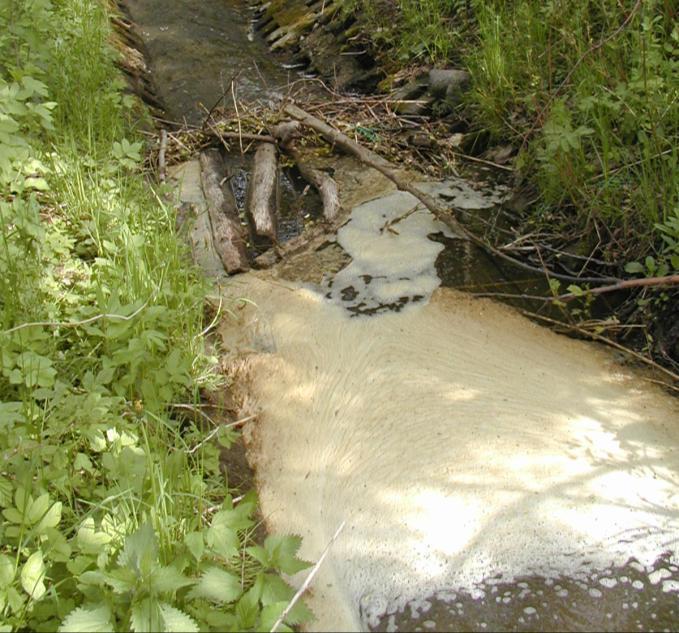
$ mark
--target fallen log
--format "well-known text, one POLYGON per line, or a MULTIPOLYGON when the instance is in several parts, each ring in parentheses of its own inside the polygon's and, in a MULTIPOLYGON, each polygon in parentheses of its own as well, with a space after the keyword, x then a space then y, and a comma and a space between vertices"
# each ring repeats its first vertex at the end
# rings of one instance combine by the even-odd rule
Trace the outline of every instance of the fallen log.
POLYGON ((302 177, 308 182, 315 187, 321 197, 323 205, 323 215, 328 222, 334 222, 341 209, 338 187, 334 179, 326 173, 309 165, 298 151, 293 147, 293 140, 298 137, 299 121, 291 121, 272 126, 270 130, 272 134, 279 142, 279 146, 289 154, 296 164, 302 177))
POLYGON ((277 217, 279 202, 279 192, 278 163, 275 145, 268 143, 261 143, 255 153, 251 178, 248 189, 246 208, 254 239, 262 238, 269 243, 277 243, 277 217))
MULTIPOLYGON (((430 196, 421 191, 416 187, 388 161, 371 150, 361 145, 311 114, 292 104, 288 104, 283 109, 285 113, 305 126, 315 131, 331 144, 353 155, 365 164, 377 170, 393 182, 399 190, 407 192, 416 198, 439 220, 448 226, 460 237, 468 240, 490 254, 520 268, 542 275, 576 283, 615 283, 621 280, 613 277, 578 277, 545 270, 514 258, 501 251, 474 234, 461 225, 449 209, 440 204, 430 196)), ((398 218, 385 227, 390 228, 402 218, 398 218)))
POLYGON ((239 220, 234 197, 230 189, 222 187, 222 181, 224 177, 224 166, 219 151, 215 149, 210 149, 202 152, 200 156, 201 182, 207 204, 214 245, 228 275, 248 270, 249 266, 243 230, 239 220))

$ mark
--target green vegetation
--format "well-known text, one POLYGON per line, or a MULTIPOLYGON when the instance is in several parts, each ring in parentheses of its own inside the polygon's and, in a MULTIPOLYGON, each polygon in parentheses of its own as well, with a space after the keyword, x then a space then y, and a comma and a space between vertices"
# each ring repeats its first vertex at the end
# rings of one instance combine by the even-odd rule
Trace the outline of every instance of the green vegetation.
POLYGON ((675 3, 664 0, 617 2, 610 0, 514 0, 346 0, 355 13, 361 10, 371 23, 376 50, 397 50, 400 65, 419 63, 453 64, 468 68, 474 81, 464 111, 471 124, 488 130, 496 141, 508 141, 521 149, 516 166, 541 195, 540 202, 528 211, 531 226, 561 232, 569 241, 581 243, 581 251, 627 267, 627 272, 660 275, 679 270, 679 22, 675 3))
MULTIPOLYGON (((205 285, 191 268, 174 231, 175 218, 141 175, 143 145, 133 123, 134 105, 115 69, 106 11, 98 0, 0 0, 0 455, 0 511, 0 630, 138 631, 269 630, 294 593, 278 574, 299 572, 307 564, 297 559, 298 538, 269 536, 261 546, 253 543, 256 501, 250 494, 234 500, 220 465, 220 447, 232 444, 235 435, 228 429, 207 434, 189 418, 177 419, 175 403, 197 403, 200 389, 219 386, 214 360, 205 353, 202 334, 205 285)), ((308 615, 299 604, 285 621, 293 625, 308 615)))

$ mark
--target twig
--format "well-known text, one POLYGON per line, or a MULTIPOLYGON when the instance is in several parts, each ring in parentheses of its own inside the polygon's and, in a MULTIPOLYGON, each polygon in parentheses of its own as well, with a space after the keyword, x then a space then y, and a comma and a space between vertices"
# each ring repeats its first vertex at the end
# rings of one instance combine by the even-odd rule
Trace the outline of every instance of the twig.
MULTIPOLYGON (((508 255, 479 237, 467 229, 451 214, 450 210, 437 203, 433 198, 423 192, 399 175, 391 163, 381 156, 358 143, 324 122, 294 105, 290 104, 284 107, 285 113, 317 132, 330 143, 357 157, 360 161, 378 171, 395 183, 398 189, 409 193, 415 197, 428 208, 435 217, 447 225, 460 236, 467 239, 487 252, 520 268, 543 275, 543 269, 526 263, 508 255)), ((578 277, 551 272, 551 276, 562 280, 583 283, 597 283, 612 282, 617 283, 620 279, 612 277, 578 277)), ((391 220, 391 225, 395 224, 399 219, 391 220)))
POLYGON ((240 115, 237 102, 235 91, 235 86, 233 80, 231 83, 231 90, 234 107, 237 119, 239 138, 239 143, 242 155, 244 152, 243 148, 242 135, 242 129, 240 115))
POLYGON ((192 448, 186 451, 187 454, 192 454, 212 439, 216 435, 223 430, 239 426, 257 417, 256 415, 251 415, 240 420, 227 424, 219 424, 200 442, 192 448))
POLYGON ((638 279, 633 279, 623 280, 611 285, 585 290, 581 293, 568 293, 554 298, 554 300, 563 301, 569 301, 587 294, 596 295, 629 288, 642 287, 649 287, 679 284, 679 275, 669 275, 669 276, 638 279))
POLYGON ((340 525, 318 560, 299 589, 295 594, 287 606, 276 621, 271 629, 270 633, 275 633, 277 629, 283 622, 303 594, 308 588, 312 581, 328 554, 330 549, 346 525, 346 519, 340 525))
POLYGON ((151 299, 147 299, 142 306, 136 310, 131 314, 127 316, 107 313, 97 315, 81 321, 71 322, 49 322, 49 321, 25 323, 3 331, 2 334, 10 334, 23 329, 33 327, 80 327, 104 319, 127 321, 134 319, 148 304, 151 299))
POLYGON ((158 175, 160 183, 164 183, 166 179, 166 151, 168 138, 168 134, 166 129, 162 127, 160 138, 160 145, 158 159, 158 175))
POLYGON ((679 382, 679 376, 670 370, 663 367, 654 361, 614 341, 606 337, 582 328, 576 325, 561 322, 551 318, 532 312, 525 310, 520 310, 521 313, 530 318, 535 318, 559 327, 563 327, 577 332, 585 336, 601 342, 613 347, 662 372, 671 378, 674 382, 679 382))

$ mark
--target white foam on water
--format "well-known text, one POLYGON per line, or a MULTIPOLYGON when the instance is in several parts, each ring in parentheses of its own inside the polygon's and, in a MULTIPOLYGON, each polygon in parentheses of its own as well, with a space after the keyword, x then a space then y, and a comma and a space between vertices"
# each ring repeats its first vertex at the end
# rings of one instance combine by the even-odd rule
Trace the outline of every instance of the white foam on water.
POLYGON ((564 338, 532 323, 505 307, 438 288, 433 266, 440 246, 426 237, 437 227, 431 215, 418 211, 396 225, 401 234, 389 237, 379 232, 385 221, 415 207, 407 196, 397 193, 355 208, 350 222, 340 231, 340 243, 355 258, 331 288, 333 302, 312 289, 282 284, 265 273, 241 275, 229 288, 234 297, 247 297, 254 302, 231 327, 252 334, 245 349, 251 396, 258 400, 263 414, 247 431, 250 457, 255 466, 263 512, 271 531, 303 535, 302 556, 316 561, 341 523, 347 523, 315 579, 310 603, 317 616, 312 630, 358 630, 437 591, 473 593, 496 575, 505 583, 522 576, 591 578, 592 573, 624 565, 631 557, 650 567, 679 533, 679 411, 676 403, 592 345, 564 338), (401 294, 432 294, 429 304, 372 318, 352 318, 338 293, 348 284, 356 285, 363 274, 384 280, 357 289, 364 304, 376 306, 401 294))
MULTIPOLYGON (((354 208, 349 220, 338 232, 337 241, 351 258, 351 262, 326 284, 325 289, 328 298, 358 313, 369 313, 378 310, 401 309, 415 302, 426 301, 441 283, 435 268, 436 259, 444 245, 428 238, 430 234, 442 233, 449 237, 454 237, 448 227, 439 222, 416 197, 406 192, 396 191, 387 195, 364 203, 354 208), (407 216, 387 228, 388 223, 407 216)), ((425 193, 462 209, 482 209, 489 208, 501 202, 504 190, 498 187, 482 192, 477 191, 461 180, 450 180, 442 183, 420 183, 416 186, 425 193)))

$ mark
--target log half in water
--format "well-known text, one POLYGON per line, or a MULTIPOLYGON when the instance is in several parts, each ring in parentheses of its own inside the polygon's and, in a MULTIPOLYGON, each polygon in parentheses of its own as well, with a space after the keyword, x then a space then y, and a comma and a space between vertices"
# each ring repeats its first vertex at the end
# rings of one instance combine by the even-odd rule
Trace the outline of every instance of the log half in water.
POLYGON ((296 151, 293 145, 294 140, 299 136, 300 121, 289 121, 270 127, 271 134, 279 141, 280 147, 293 158, 303 178, 318 190, 323 203, 323 215, 328 222, 333 222, 338 215, 341 208, 338 189, 336 182, 330 175, 309 165, 303 158, 300 152, 296 151))
POLYGON ((246 208, 254 239, 266 241, 270 244, 277 242, 277 219, 279 192, 278 163, 276 149, 272 143, 262 143, 256 150, 251 178, 248 190, 248 196, 246 208))
POLYGON ((230 189, 222 186, 225 169, 219 151, 215 149, 203 151, 200 156, 201 176, 201 183, 208 207, 209 216, 212 229, 214 246, 228 274, 233 274, 248 270, 249 266, 243 230, 239 220, 234 197, 230 189))

